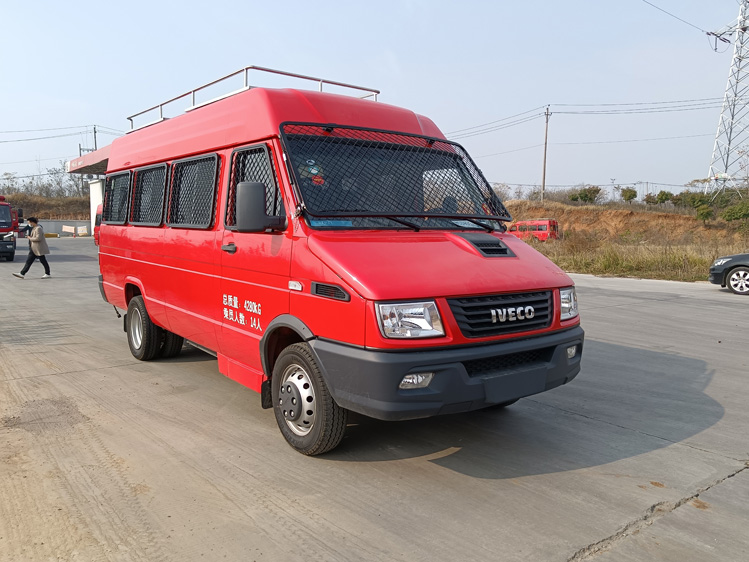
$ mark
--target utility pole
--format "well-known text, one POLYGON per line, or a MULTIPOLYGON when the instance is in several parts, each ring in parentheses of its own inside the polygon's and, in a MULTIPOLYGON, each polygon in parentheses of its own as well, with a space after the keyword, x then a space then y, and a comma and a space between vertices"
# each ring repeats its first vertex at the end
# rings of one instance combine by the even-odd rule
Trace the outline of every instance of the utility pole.
POLYGON ((541 201, 544 201, 545 193, 546 171, 547 156, 548 136, 548 128, 549 120, 551 115, 548 104, 545 111, 545 137, 544 146, 543 167, 542 180, 541 201))

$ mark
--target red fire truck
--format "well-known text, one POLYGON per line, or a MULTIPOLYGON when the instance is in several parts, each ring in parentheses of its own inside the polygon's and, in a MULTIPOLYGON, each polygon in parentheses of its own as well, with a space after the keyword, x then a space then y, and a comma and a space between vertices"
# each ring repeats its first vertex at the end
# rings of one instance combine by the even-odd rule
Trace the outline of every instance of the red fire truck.
POLYGON ((18 219, 23 217, 23 213, 21 209, 15 210, 7 201, 5 197, 0 195, 0 258, 3 257, 9 261, 13 261, 15 256, 16 246, 16 237, 18 234, 19 224, 18 219))
POLYGON ((543 218, 538 219, 520 220, 510 226, 509 232, 518 238, 525 239, 532 237, 541 241, 554 240, 559 239, 559 227, 558 223, 555 219, 543 218))
MULTIPOLYGON (((429 118, 376 101, 378 91, 294 74, 298 78, 364 91, 375 100, 318 91, 249 87, 166 120, 163 104, 150 109, 159 113, 155 123, 136 128, 107 147, 103 218, 99 235, 100 287, 105 301, 126 312, 125 329, 132 354, 141 361, 177 355, 185 339, 216 356, 221 373, 259 392, 263 408, 272 408, 281 432, 291 446, 307 456, 324 453, 341 443, 349 410, 383 420, 404 420, 505 405, 571 381, 579 372, 583 341, 573 280, 541 254, 505 230, 510 214, 464 149, 448 140, 429 118)), ((95 152, 69 164, 71 172, 88 173, 96 163, 95 152)))

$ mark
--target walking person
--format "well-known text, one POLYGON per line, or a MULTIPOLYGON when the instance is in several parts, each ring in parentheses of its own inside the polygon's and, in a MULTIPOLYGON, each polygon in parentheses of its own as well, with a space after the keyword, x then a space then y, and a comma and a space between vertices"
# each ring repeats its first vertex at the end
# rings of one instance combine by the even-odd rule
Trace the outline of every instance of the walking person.
POLYGON ((46 279, 51 278, 49 265, 45 256, 51 253, 50 252, 43 229, 38 223, 37 217, 28 217, 27 221, 31 227, 31 231, 27 238, 29 239, 30 247, 29 253, 25 264, 20 273, 13 273, 12 275, 23 280, 26 274, 35 260, 38 258, 44 268, 45 272, 41 279, 46 279))

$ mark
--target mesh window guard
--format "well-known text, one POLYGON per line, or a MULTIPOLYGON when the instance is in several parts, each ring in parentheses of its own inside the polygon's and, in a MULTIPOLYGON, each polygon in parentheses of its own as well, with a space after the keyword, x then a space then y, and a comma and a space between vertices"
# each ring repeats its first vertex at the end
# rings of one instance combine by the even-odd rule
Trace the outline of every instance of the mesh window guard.
POLYGON ((271 216, 279 216, 285 214, 279 191, 274 166, 267 145, 263 144, 236 151, 232 156, 231 173, 228 194, 226 219, 225 223, 227 227, 234 227, 236 223, 236 187, 239 182, 258 182, 266 184, 266 215, 271 216))
MULTIPOLYGON (((509 213, 465 151, 459 145, 443 140, 401 133, 336 126, 286 123, 281 126, 282 138, 290 158, 290 167, 307 213, 313 217, 410 217, 422 220, 415 222, 420 228, 447 226, 446 217, 450 217, 454 228, 468 219, 503 221, 511 220, 509 213)), ((348 221, 320 221, 326 225, 348 221)), ((367 224, 349 221, 350 227, 367 224)))
POLYGON ((130 172, 113 175, 106 178, 103 207, 102 222, 112 224, 125 224, 128 214, 128 210, 130 179, 130 172))
POLYGON ((217 155, 212 155, 175 162, 172 167, 167 222, 170 226, 178 227, 209 228, 212 224, 216 194, 217 155))
POLYGON ((161 166, 145 169, 136 170, 132 197, 133 199, 130 221, 133 224, 147 226, 160 226, 163 216, 165 183, 167 170, 166 164, 161 166))

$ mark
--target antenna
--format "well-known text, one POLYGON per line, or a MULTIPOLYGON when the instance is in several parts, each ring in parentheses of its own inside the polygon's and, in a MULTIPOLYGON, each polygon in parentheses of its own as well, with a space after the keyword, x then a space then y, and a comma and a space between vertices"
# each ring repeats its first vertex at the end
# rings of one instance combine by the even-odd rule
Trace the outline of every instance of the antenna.
POLYGON ((749 186, 749 109, 746 96, 749 85, 749 37, 747 33, 749 13, 749 0, 740 0, 740 9, 737 23, 715 33, 708 34, 723 42, 727 41, 724 36, 735 32, 734 51, 716 136, 708 177, 709 181, 705 186, 705 194, 712 193, 713 200, 727 188, 734 188, 741 198, 737 185, 749 186))

